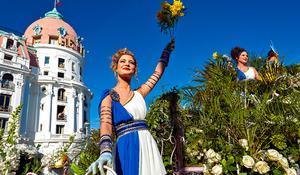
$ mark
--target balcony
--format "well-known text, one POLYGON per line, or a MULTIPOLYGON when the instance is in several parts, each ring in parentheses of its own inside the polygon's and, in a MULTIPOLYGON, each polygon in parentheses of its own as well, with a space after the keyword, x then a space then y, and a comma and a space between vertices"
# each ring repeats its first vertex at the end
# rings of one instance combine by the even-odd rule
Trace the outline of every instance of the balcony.
POLYGON ((57 120, 60 121, 66 121, 66 117, 68 117, 63 113, 59 113, 57 116, 57 120))
POLYGON ((67 97, 65 96, 58 96, 58 99, 57 100, 61 102, 67 102, 67 97))
POLYGON ((10 90, 10 91, 14 91, 15 87, 15 84, 11 81, 7 81, 3 82, 0 82, 1 87, 0 85, 0 87, 3 89, 10 90))
POLYGON ((0 106, 0 112, 9 113, 13 112, 12 111, 12 106, 0 106))
POLYGON ((61 63, 58 65, 58 68, 63 69, 65 68, 65 64, 61 63))

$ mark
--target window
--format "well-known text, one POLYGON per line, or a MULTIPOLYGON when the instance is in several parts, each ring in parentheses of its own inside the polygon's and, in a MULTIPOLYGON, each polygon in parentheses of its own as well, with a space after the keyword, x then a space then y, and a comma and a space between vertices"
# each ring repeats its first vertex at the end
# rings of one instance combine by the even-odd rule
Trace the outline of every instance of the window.
POLYGON ((82 75, 82 67, 80 67, 80 75, 82 75))
POLYGON ((1 83, 1 88, 4 88, 14 90, 15 84, 14 86, 13 79, 14 79, 13 75, 9 74, 10 73, 5 73, 2 78, 1 83))
POLYGON ((7 121, 8 123, 8 118, 0 118, 0 128, 5 129, 6 127, 7 121))
POLYGON ((65 106, 59 105, 57 107, 57 120, 66 120, 65 110, 65 106))
POLYGON ((58 92, 58 100, 61 101, 66 101, 65 90, 66 89, 59 89, 58 92))
POLYGON ((56 125, 56 134, 63 134, 64 132, 64 125, 56 125))
POLYGON ((44 71, 43 75, 48 75, 50 73, 48 71, 44 71))
POLYGON ((52 44, 57 45, 58 43, 58 38, 56 37, 50 37, 49 40, 49 44, 52 44))
POLYGON ((41 89, 43 93, 45 93, 47 89, 45 89, 47 88, 43 86, 41 89))
POLYGON ((44 125, 40 124, 40 131, 42 131, 42 126, 44 125))
POLYGON ((65 67, 64 62, 65 64, 65 60, 63 58, 59 58, 58 61, 58 67, 60 68, 64 68, 65 67))
POLYGON ((6 49, 12 49, 14 42, 12 39, 9 39, 7 40, 6 49))
POLYGON ((64 73, 60 72, 58 72, 58 77, 60 78, 64 78, 64 73))
POLYGON ((4 57, 5 61, 6 60, 12 61, 13 56, 5 54, 4 57))
POLYGON ((49 63, 50 57, 49 56, 45 56, 44 65, 48 65, 49 63))
POLYGON ((72 62, 72 70, 74 73, 75 69, 75 64, 76 63, 72 62))
POLYGON ((72 75, 71 78, 73 80, 76 78, 72 75))
POLYGON ((83 123, 86 123, 88 121, 87 118, 87 113, 84 109, 83 123))
POLYGON ((11 95, 4 94, 0 94, 0 111, 9 112, 10 112, 10 103, 11 95))
POLYGON ((41 41, 41 36, 34 36, 33 39, 33 44, 39 44, 41 41))
POLYGON ((89 106, 87 104, 87 99, 85 94, 84 97, 84 107, 85 107, 89 106))

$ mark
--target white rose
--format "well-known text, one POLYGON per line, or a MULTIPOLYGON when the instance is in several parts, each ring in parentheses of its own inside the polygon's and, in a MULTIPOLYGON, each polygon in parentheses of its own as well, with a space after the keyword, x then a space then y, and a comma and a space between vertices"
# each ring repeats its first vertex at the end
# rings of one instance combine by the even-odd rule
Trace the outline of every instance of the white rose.
POLYGON ((268 149, 266 154, 268 158, 272 161, 278 161, 280 157, 280 156, 279 152, 273 149, 269 149, 269 151, 268 149))
POLYGON ((220 164, 216 164, 218 165, 215 165, 212 169, 211 173, 215 175, 221 175, 223 171, 222 166, 220 164))
POLYGON ((293 168, 288 168, 286 169, 285 170, 287 175, 297 175, 297 173, 295 169, 293 168))
POLYGON ((248 141, 245 139, 241 139, 240 138, 239 143, 242 147, 246 149, 246 151, 247 151, 249 147, 248 146, 248 141))
POLYGON ((245 139, 240 139, 239 142, 240 145, 245 148, 247 145, 248 147, 248 141, 245 139))
POLYGON ((216 154, 213 149, 209 149, 205 154, 208 159, 214 158, 216 154))
POLYGON ((278 160, 278 161, 283 168, 288 168, 289 166, 288 160, 284 157, 278 160))
POLYGON ((270 172, 270 168, 267 163, 263 161, 260 161, 256 163, 253 170, 256 172, 259 172, 260 174, 264 174, 268 172, 269 170, 270 172))
POLYGON ((210 165, 211 164, 215 163, 214 159, 207 159, 207 161, 210 165))
POLYGON ((222 158, 221 155, 218 153, 216 153, 216 158, 219 162, 222 158))
POLYGON ((244 156, 243 155, 242 161, 243 165, 247 168, 252 168, 255 163, 254 159, 250 156, 248 155, 244 156))

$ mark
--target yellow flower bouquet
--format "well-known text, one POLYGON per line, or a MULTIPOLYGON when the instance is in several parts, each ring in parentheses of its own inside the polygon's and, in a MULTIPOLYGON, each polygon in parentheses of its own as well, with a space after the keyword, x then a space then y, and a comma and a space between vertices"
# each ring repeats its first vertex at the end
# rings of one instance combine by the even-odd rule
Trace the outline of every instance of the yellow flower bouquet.
POLYGON ((178 22, 179 18, 185 15, 185 8, 181 0, 173 0, 173 4, 170 4, 170 3, 166 1, 161 3, 161 9, 162 10, 158 11, 157 16, 158 24, 160 25, 161 29, 162 32, 169 33, 173 38, 174 33, 174 29, 177 22, 178 22))

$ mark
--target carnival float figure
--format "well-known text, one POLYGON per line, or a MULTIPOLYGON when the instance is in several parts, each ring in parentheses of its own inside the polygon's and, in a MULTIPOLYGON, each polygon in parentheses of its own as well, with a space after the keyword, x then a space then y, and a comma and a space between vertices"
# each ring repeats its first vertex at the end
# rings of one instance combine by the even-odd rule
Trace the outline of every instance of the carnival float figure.
POLYGON ((119 175, 160 175, 167 174, 159 151, 156 143, 149 131, 147 129, 147 125, 145 120, 146 114, 146 104, 144 99, 154 87, 161 77, 165 69, 168 65, 170 55, 174 48, 174 39, 172 39, 170 43, 164 49, 156 67, 154 72, 147 81, 135 90, 131 90, 131 80, 137 73, 137 61, 133 53, 126 48, 117 51, 112 57, 112 62, 111 67, 117 79, 117 82, 115 88, 104 90, 100 101, 99 108, 101 120, 100 139, 100 155, 98 159, 90 165, 87 171, 87 175, 91 173, 96 174, 100 170, 101 175, 105 174, 103 167, 105 165, 114 167, 114 171, 119 175), (116 140, 113 144, 113 131, 115 131, 116 140))
POLYGON ((256 69, 247 65, 248 61, 248 55, 247 51, 244 48, 236 47, 231 50, 231 57, 236 60, 237 64, 236 71, 237 73, 237 77, 239 81, 246 80, 259 80, 260 78, 258 73, 256 69))

